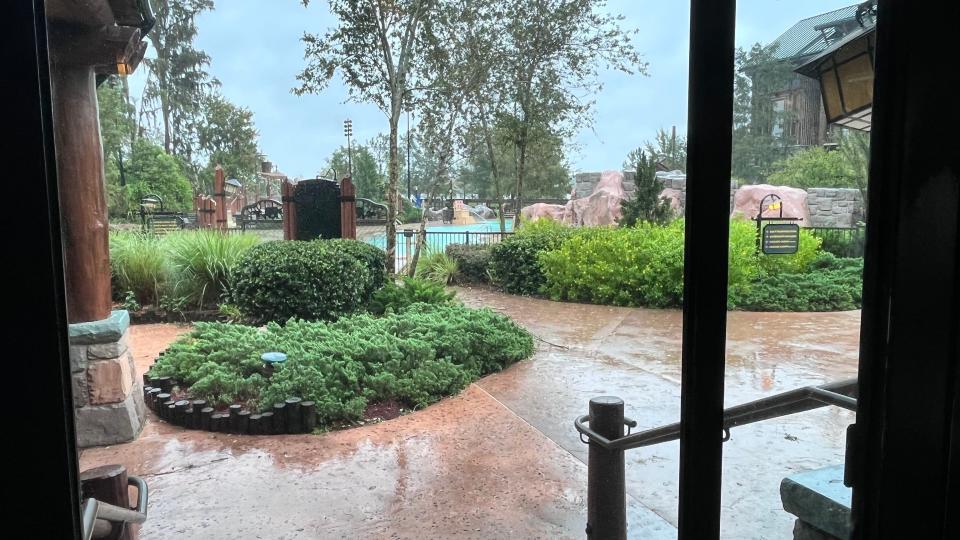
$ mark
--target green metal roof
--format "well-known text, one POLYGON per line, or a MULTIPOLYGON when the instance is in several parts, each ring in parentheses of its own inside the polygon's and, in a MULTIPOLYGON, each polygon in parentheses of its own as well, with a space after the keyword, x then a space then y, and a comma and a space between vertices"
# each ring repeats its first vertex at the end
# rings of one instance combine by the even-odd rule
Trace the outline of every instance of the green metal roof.
POLYGON ((855 16, 859 3, 818 15, 799 21, 773 41, 770 46, 775 58, 782 60, 803 59, 819 53, 851 31, 859 28, 855 16))

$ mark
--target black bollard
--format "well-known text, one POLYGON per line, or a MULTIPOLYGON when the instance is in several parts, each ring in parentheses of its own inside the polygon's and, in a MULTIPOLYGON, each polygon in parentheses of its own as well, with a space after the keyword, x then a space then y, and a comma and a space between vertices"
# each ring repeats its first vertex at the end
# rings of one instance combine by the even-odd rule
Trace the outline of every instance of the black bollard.
MULTIPOLYGON (((588 463, 588 516, 586 532, 588 538, 596 539, 626 540, 626 528, 625 466, 623 450, 607 450, 591 440, 589 444, 588 463)), ((621 438, 624 434, 624 403, 620 398, 606 396, 591 399, 589 403, 589 428, 611 441, 621 438)))

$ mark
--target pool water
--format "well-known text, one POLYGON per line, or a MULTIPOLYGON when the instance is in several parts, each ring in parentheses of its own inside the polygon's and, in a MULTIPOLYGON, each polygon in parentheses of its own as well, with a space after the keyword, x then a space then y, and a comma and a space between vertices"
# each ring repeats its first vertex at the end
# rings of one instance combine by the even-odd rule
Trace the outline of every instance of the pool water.
MULTIPOLYGON (((499 220, 488 220, 484 222, 465 225, 428 225, 426 246, 430 252, 443 252, 447 245, 457 243, 462 244, 467 243, 471 245, 497 243, 502 240, 504 235, 500 235, 499 220)), ((403 230, 408 229, 415 231, 419 230, 419 224, 408 224, 397 227, 397 267, 402 268, 408 257, 415 248, 415 235, 409 238, 405 237, 403 230)), ((368 237, 365 241, 382 249, 386 248, 386 237, 385 232, 368 237)), ((513 232, 513 220, 507 220, 505 224, 507 233, 513 232)))

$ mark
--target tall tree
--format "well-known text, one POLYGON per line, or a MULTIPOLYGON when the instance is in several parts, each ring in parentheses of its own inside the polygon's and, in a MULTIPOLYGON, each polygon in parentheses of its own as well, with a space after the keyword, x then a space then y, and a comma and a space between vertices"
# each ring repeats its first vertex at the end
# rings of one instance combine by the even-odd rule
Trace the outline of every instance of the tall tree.
POLYGON ((848 129, 838 129, 839 149, 851 171, 853 184, 859 189, 864 207, 864 221, 867 216, 867 183, 869 168, 870 140, 869 134, 859 131, 848 129))
POLYGON ((504 117, 517 151, 515 195, 518 205, 522 204, 527 173, 527 155, 535 126, 562 135, 573 127, 579 127, 590 122, 591 101, 584 101, 582 96, 593 94, 601 88, 598 78, 600 68, 614 69, 627 73, 645 73, 647 66, 631 42, 631 34, 620 27, 623 17, 605 13, 606 0, 506 0, 504 37, 506 41, 507 58, 504 76, 506 96, 512 106, 512 112, 504 117))
POLYGON ((784 89, 793 75, 790 64, 776 59, 769 48, 765 48, 757 43, 748 52, 739 47, 736 52, 736 60, 732 170, 733 176, 757 183, 764 181, 771 172, 773 164, 787 156, 787 144, 783 131, 775 129, 788 120, 789 113, 776 110, 773 98, 776 93, 784 89))
POLYGON ((125 216, 129 211, 127 192, 127 174, 126 169, 129 165, 131 149, 136 132, 135 109, 128 101, 121 82, 115 77, 111 77, 97 88, 98 106, 108 199, 108 212, 111 217, 125 216))
POLYGON ((151 120, 155 127, 158 123, 165 151, 179 158, 186 164, 193 164, 197 150, 197 126, 201 121, 205 95, 220 84, 205 71, 211 60, 208 55, 195 47, 194 40, 197 36, 196 17, 202 12, 213 9, 213 0, 153 0, 156 24, 147 37, 154 51, 154 55, 143 60, 149 70, 142 101, 142 115, 151 120))
MULTIPOLYGON (((356 196, 379 201, 383 196, 386 184, 386 170, 381 171, 379 164, 367 145, 353 145, 352 150, 352 180, 356 188, 356 196)), ((327 159, 326 168, 335 170, 337 175, 342 177, 348 169, 348 148, 342 145, 327 159)))
POLYGON ((155 194, 163 198, 165 210, 185 212, 192 208, 193 199, 191 186, 176 158, 166 153, 163 148, 146 138, 138 138, 133 145, 127 174, 128 180, 126 192, 129 208, 136 208, 141 198, 147 195, 155 194))
POLYGON ((661 164, 669 170, 679 170, 685 173, 686 167, 686 138, 682 136, 677 136, 675 127, 669 134, 661 127, 656 133, 653 141, 645 141, 642 148, 631 151, 623 165, 624 171, 636 165, 641 153, 645 153, 656 164, 661 164))
POLYGON ((631 226, 639 222, 649 222, 660 224, 668 222, 672 216, 670 202, 661 196, 663 189, 663 184, 656 176, 656 163, 652 156, 648 156, 641 150, 636 157, 636 189, 634 197, 623 202, 620 224, 624 226, 631 226))
POLYGON ((212 187, 215 165, 220 164, 228 178, 237 178, 246 188, 259 181, 260 155, 258 144, 259 134, 254 124, 253 113, 249 109, 236 106, 218 92, 213 92, 202 99, 203 114, 196 126, 197 134, 197 145, 199 153, 206 157, 206 165, 197 183, 208 189, 212 187))
MULTIPOLYGON (((461 184, 466 189, 483 197, 495 196, 495 185, 492 180, 492 169, 511 171, 515 168, 515 149, 507 129, 502 126, 493 126, 492 144, 494 148, 495 162, 491 162, 482 130, 474 123, 467 134, 464 162, 458 172, 461 184)), ((564 141, 556 134, 538 129, 531 138, 527 153, 528 170, 525 191, 527 196, 542 198, 562 198, 570 192, 570 170, 564 154, 564 141)), ((631 167, 637 163, 633 160, 631 167)))
MULTIPOLYGON (((388 214, 386 235, 387 269, 393 273, 395 267, 396 245, 396 219, 398 211, 399 156, 398 143, 399 121, 405 105, 411 99, 410 90, 417 75, 419 60, 417 45, 422 36, 423 23, 433 8, 436 0, 328 0, 329 10, 338 21, 338 26, 321 35, 307 33, 303 37, 307 65, 297 78, 301 85, 293 90, 296 94, 317 93, 325 89, 338 71, 349 89, 351 100, 375 103, 389 119, 389 162, 386 195, 388 214)), ((301 0, 306 7, 310 0, 301 0)))

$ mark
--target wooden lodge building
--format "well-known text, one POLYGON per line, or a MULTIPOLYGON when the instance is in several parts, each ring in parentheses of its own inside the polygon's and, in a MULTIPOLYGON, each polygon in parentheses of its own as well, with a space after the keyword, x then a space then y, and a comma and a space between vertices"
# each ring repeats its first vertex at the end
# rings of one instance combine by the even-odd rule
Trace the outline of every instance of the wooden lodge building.
POLYGON ((773 135, 784 136, 788 144, 797 147, 819 146, 829 142, 829 126, 826 118, 819 85, 817 80, 797 74, 792 69, 800 66, 849 34, 859 28, 856 16, 858 4, 849 6, 804 19, 796 23, 768 45, 773 57, 778 61, 789 63, 792 75, 786 87, 772 95, 773 109, 778 115, 773 127, 773 135))

